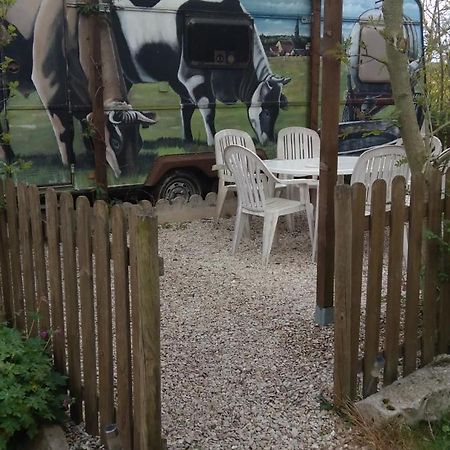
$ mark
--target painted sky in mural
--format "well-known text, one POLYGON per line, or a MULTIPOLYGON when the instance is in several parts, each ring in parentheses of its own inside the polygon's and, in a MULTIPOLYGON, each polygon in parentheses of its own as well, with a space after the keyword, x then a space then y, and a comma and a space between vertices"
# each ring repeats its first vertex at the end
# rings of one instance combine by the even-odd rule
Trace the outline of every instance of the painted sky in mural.
MULTIPOLYGON (((309 0, 278 0, 275 2, 272 0, 241 0, 242 4, 251 14, 254 18, 259 32, 267 35, 284 34, 292 34, 295 27, 296 17, 299 16, 305 18, 311 14, 311 6, 309 0), (274 19, 274 15, 280 17, 274 19)), ((348 36, 354 23, 361 13, 380 4, 372 0, 344 0, 343 18, 344 16, 343 31, 344 36, 348 36)), ((404 0, 404 10, 406 15, 415 21, 420 21, 420 10, 415 0, 404 0)), ((300 34, 305 35, 310 35, 310 28, 309 24, 300 22, 300 34)))

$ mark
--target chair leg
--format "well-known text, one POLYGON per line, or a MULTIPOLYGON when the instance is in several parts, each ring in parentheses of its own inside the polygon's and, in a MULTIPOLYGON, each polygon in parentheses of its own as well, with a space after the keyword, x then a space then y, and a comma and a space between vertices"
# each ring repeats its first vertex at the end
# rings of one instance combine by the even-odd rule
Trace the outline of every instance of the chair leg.
POLYGON ((241 241, 243 233, 247 220, 243 215, 242 211, 240 207, 238 207, 236 215, 235 225, 235 229, 233 238, 232 249, 232 254, 234 255, 241 241))
MULTIPOLYGON (((318 238, 318 214, 319 210, 318 205, 318 201, 316 202, 315 211, 314 231, 314 235, 312 249, 312 262, 317 262, 318 238)), ((317 201, 318 199, 318 191, 317 193, 317 201)))
POLYGON ((264 216, 263 233, 263 247, 262 251, 263 257, 263 264, 267 265, 269 258, 276 229, 278 219, 278 215, 271 214, 264 216))
POLYGON ((408 242, 409 228, 407 223, 405 223, 404 228, 403 247, 403 263, 405 267, 406 268, 407 268, 408 256, 408 242))
POLYGON ((218 191, 216 205, 216 223, 218 222, 223 212, 224 203, 228 192, 227 188, 222 181, 219 181, 218 191))

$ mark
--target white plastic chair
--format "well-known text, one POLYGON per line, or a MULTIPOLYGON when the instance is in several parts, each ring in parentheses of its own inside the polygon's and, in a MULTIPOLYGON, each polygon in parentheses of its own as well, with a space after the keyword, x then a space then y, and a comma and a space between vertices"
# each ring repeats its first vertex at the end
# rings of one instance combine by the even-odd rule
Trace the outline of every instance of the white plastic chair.
POLYGON ((215 146, 215 153, 216 163, 213 169, 217 170, 219 179, 218 186, 218 191, 216 209, 216 218, 219 219, 222 214, 225 200, 229 191, 236 191, 236 187, 233 176, 224 161, 224 149, 230 145, 239 145, 244 147, 256 154, 256 149, 252 139, 249 134, 244 131, 233 129, 225 129, 216 133, 214 138, 215 146))
MULTIPOLYGON (((277 141, 277 159, 301 159, 320 158, 320 135, 314 130, 303 127, 287 127, 279 131, 277 141)), ((310 188, 317 189, 318 187, 318 180, 310 180, 310 188)), ((292 190, 293 190, 294 186, 288 186, 288 198, 294 198, 292 190)), ((292 217, 288 217, 288 226, 291 231, 293 227, 292 217)), ((291 179, 293 178, 286 175, 280 179, 291 179)), ((316 204, 317 202, 317 193, 316 195, 316 204)))
POLYGON ((309 200, 308 184, 306 182, 302 201, 292 200, 275 196, 275 185, 281 181, 272 174, 261 159, 251 151, 238 145, 232 145, 225 149, 224 158, 235 179, 238 196, 238 203, 232 249, 234 255, 242 238, 245 225, 249 226, 248 217, 252 215, 264 217, 263 234, 263 263, 267 265, 279 216, 292 214, 303 210, 306 211, 311 242, 313 242, 313 215, 312 206, 309 200))
MULTIPOLYGON (((407 162, 405 149, 399 145, 385 145, 365 151, 359 158, 354 169, 351 179, 351 184, 361 182, 366 186, 366 215, 370 214, 372 186, 375 180, 383 178, 386 182, 386 210, 390 210, 392 183, 393 179, 397 176, 403 176, 408 184, 410 177, 410 169, 407 162)), ((406 222, 404 228, 403 258, 405 265, 407 260, 408 244, 408 225, 406 222)))
MULTIPOLYGON (((410 169, 406 159, 406 152, 402 146, 395 144, 387 144, 383 146, 377 146, 369 149, 360 155, 353 171, 350 184, 361 182, 366 186, 366 215, 370 214, 372 186, 375 180, 380 179, 384 179, 387 185, 386 200, 387 210, 390 210, 392 180, 399 175, 403 176, 408 183, 410 176, 410 169)), ((313 261, 316 261, 317 245, 317 213, 316 218, 313 247, 313 261)), ((407 248, 407 224, 405 224, 404 259, 406 262, 407 248)))
POLYGON ((372 187, 373 182, 378 179, 384 179, 387 185, 386 200, 386 204, 389 205, 391 201, 391 185, 394 177, 400 175, 404 177, 408 183, 410 176, 410 169, 406 159, 406 153, 403 147, 399 145, 385 145, 370 149, 361 154, 355 166, 351 179, 351 184, 359 182, 363 183, 366 187, 366 211, 370 211, 370 207, 372 187))
POLYGON ((299 159, 318 158, 320 155, 320 138, 317 132, 311 129, 300 127, 289 127, 279 130, 277 142, 277 159, 299 159))

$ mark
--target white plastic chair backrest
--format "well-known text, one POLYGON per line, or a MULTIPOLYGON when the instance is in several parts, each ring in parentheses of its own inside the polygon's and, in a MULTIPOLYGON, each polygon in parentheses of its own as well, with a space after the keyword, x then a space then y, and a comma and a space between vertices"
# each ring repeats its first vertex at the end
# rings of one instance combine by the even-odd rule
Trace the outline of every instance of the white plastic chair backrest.
POLYGON ((224 163, 224 149, 231 145, 239 145, 248 149, 255 153, 256 153, 256 149, 253 140, 247 132, 235 129, 225 129, 216 133, 214 138, 215 144, 215 151, 216 165, 221 166, 218 171, 218 175, 226 181, 229 182, 234 182, 234 180, 231 173, 224 163))
MULTIPOLYGON (((431 155, 434 157, 440 155, 443 149, 442 143, 438 137, 434 135, 430 137, 430 143, 431 155)), ((384 145, 396 145, 403 146, 403 138, 399 138, 395 140, 384 145)), ((423 136, 424 140, 426 139, 426 136, 423 136)))
POLYGON ((276 182, 279 181, 269 170, 261 159, 253 152, 243 147, 236 145, 231 145, 225 149, 224 155, 226 164, 231 171, 235 180, 238 196, 238 200, 242 208, 256 212, 263 212, 267 197, 268 198, 274 197, 274 187, 276 182))
POLYGON ((320 156, 320 138, 317 132, 311 129, 300 127, 289 127, 279 130, 277 142, 277 159, 301 159, 316 158, 320 156))
POLYGON ((373 182, 378 179, 385 179, 387 191, 386 194, 386 202, 391 203, 391 184, 395 176, 402 175, 408 183, 410 175, 410 169, 406 159, 406 153, 403 147, 396 145, 385 145, 370 149, 360 155, 353 171, 351 179, 351 184, 359 182, 363 183, 366 187, 366 206, 370 206, 372 186, 373 182))

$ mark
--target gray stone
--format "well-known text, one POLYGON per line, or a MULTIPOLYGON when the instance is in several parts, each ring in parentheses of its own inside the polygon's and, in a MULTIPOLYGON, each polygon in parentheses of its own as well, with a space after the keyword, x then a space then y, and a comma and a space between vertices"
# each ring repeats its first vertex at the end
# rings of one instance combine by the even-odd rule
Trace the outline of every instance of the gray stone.
POLYGON ((64 432, 60 426, 56 425, 49 425, 41 428, 38 434, 27 446, 25 450, 69 450, 69 449, 64 432))
POLYGON ((363 419, 378 426, 393 422, 399 422, 411 425, 423 420, 428 421, 439 420, 442 415, 450 409, 450 355, 440 355, 430 364, 395 382, 363 400, 356 403, 355 407, 363 419))

